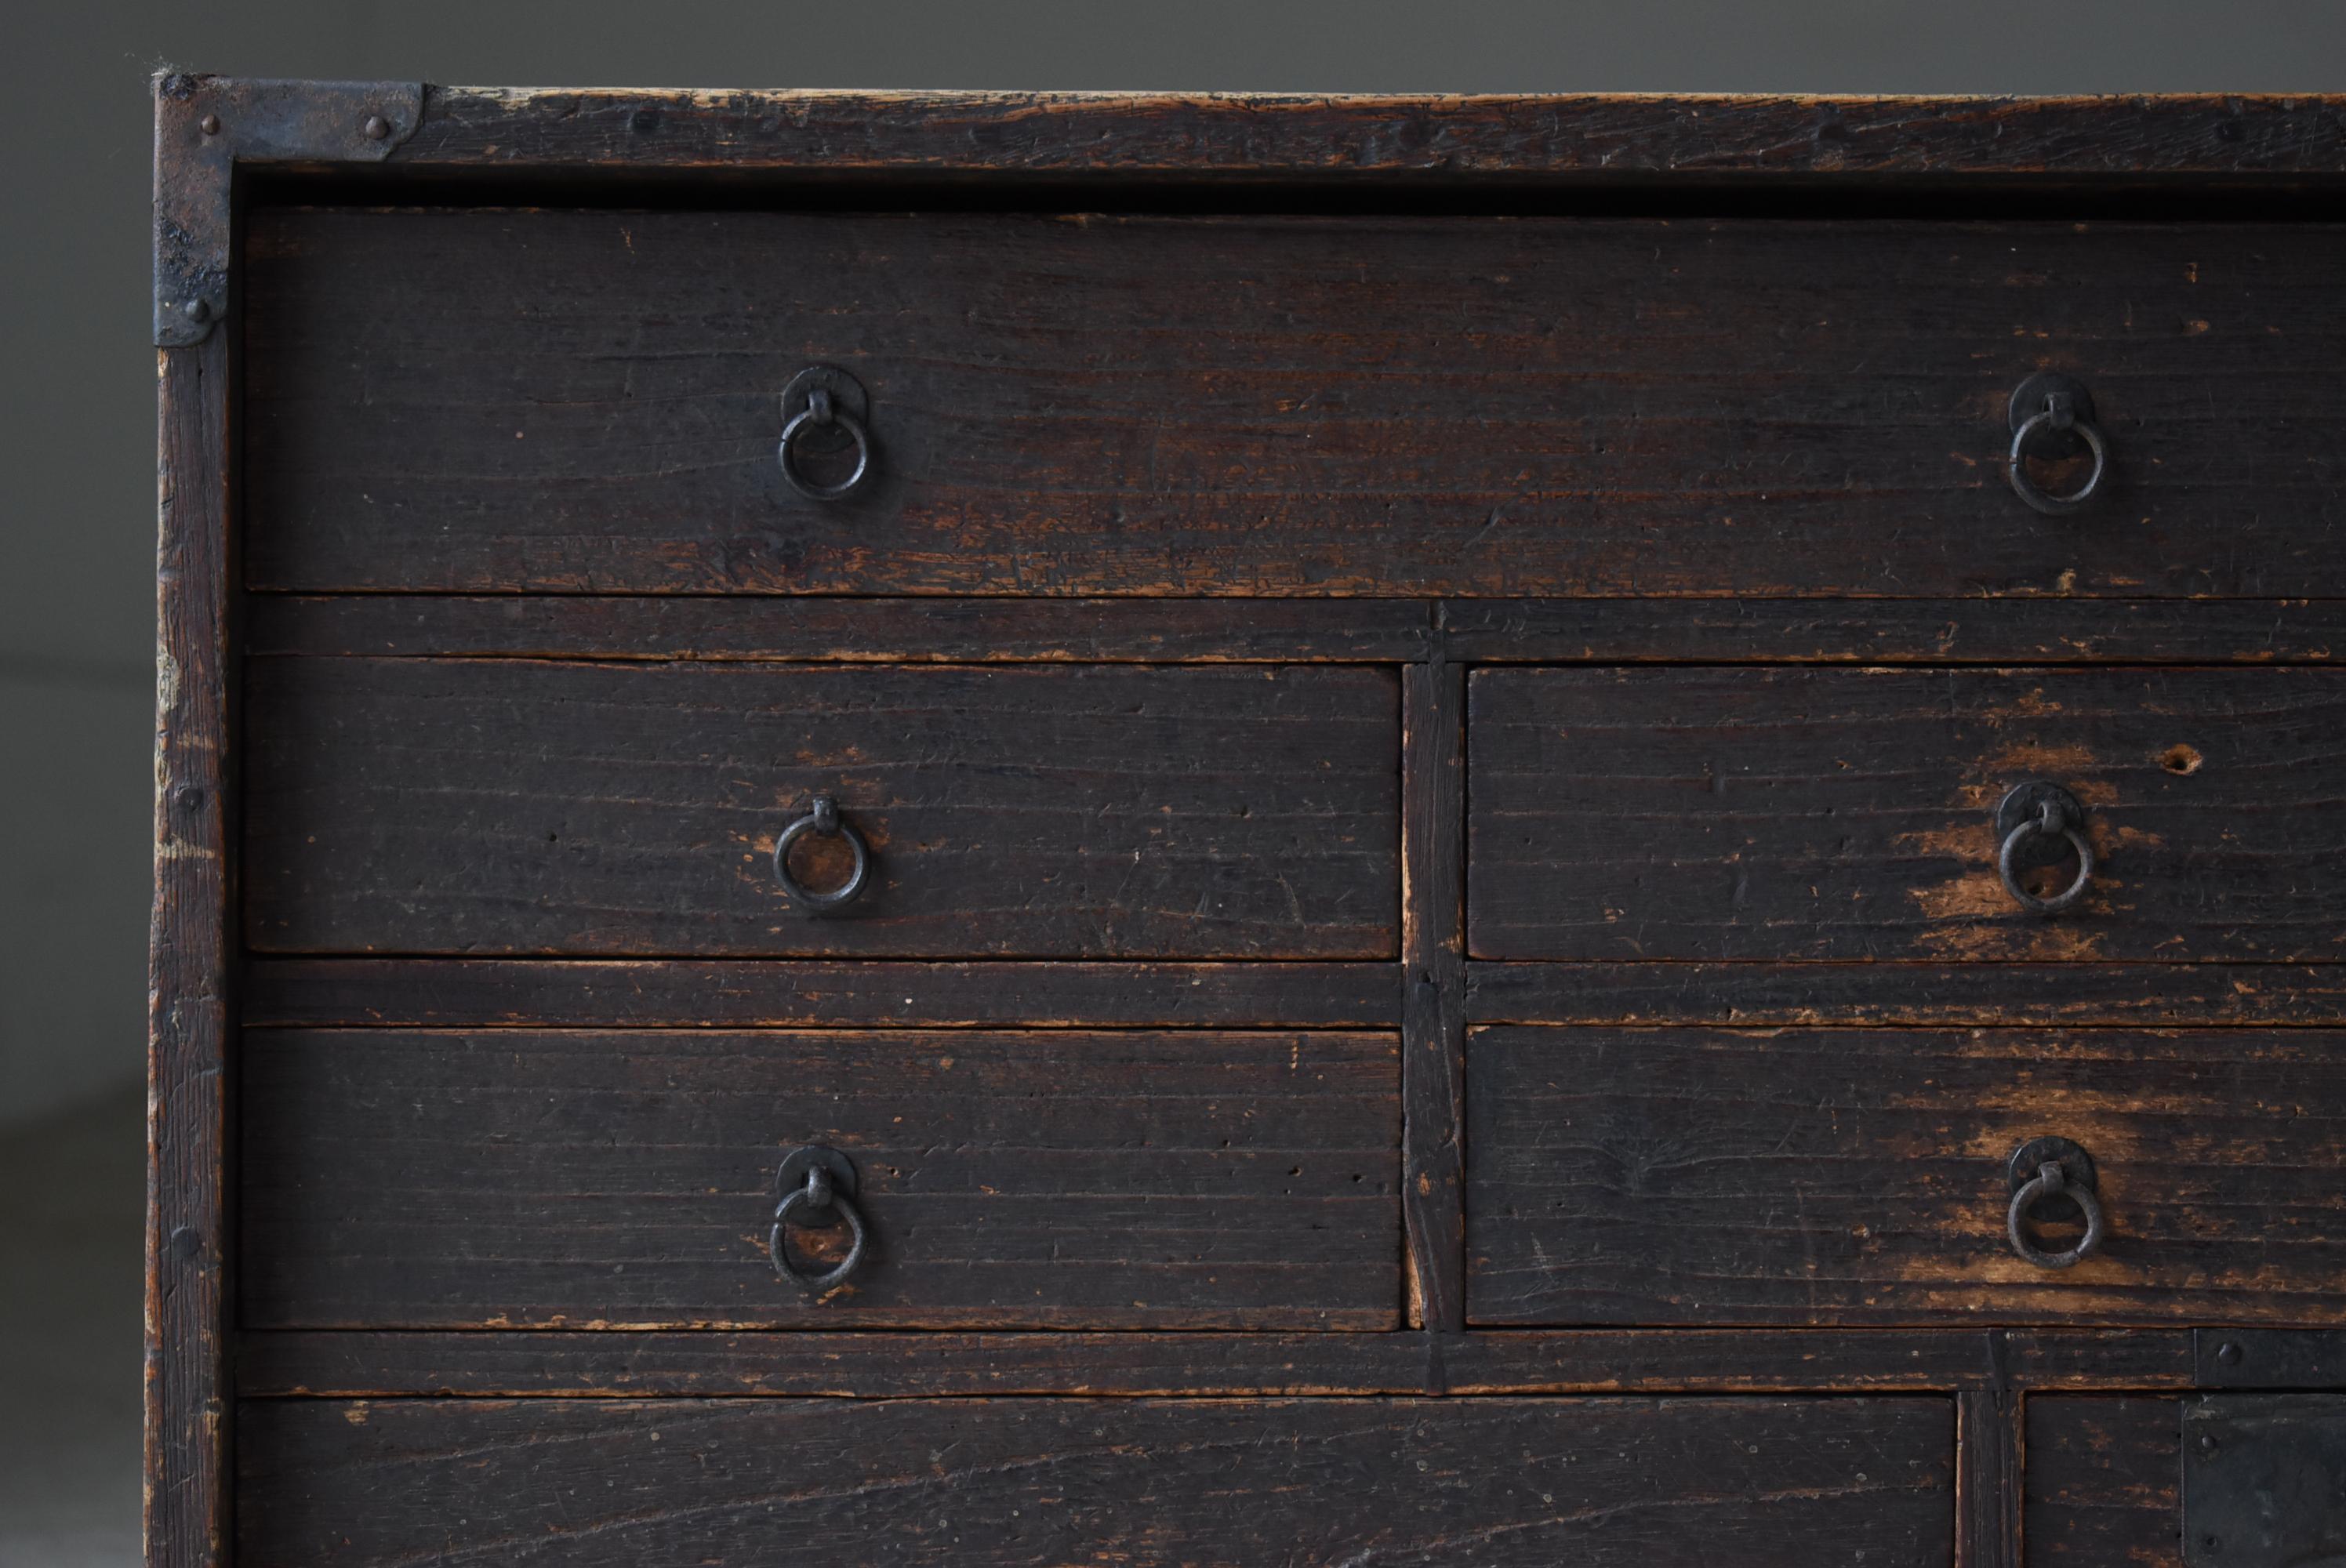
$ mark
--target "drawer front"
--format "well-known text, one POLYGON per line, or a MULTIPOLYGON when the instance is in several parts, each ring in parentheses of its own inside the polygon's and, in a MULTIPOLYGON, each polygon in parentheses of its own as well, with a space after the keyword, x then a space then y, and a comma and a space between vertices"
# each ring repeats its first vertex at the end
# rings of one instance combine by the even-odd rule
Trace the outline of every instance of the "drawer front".
MULTIPOLYGON (((1524 1027, 1478 1029, 1468 1041, 1468 1313, 1481 1324, 1911 1325, 2045 1322, 2168 1325, 2226 1321, 2346 1324, 2346 1037, 2327 1032, 1658 1031, 1524 1027), (2074 1267, 2048 1268, 2022 1258, 2008 1233, 2015 1199, 2013 1156, 2040 1137, 2065 1137, 2090 1156, 2105 1239, 2074 1267)), ((2080 1213, 2067 1196, 2024 1201, 2023 1239, 2055 1254, 2083 1239, 2080 1213)))
MULTIPOLYGON (((248 1327, 1186 1327, 1394 1329, 1402 1308, 1398 1049, 1391 1036, 1330 1033, 607 1033, 510 1030, 472 1033, 254 1030, 243 1046, 240 1166, 242 1315, 248 1327), (813 1288, 780 1277, 770 1253, 785 1157, 809 1145, 836 1151, 852 1166, 865 1253, 841 1286, 813 1288)), ((818 1278, 847 1259, 846 1217, 795 1203, 783 1243, 795 1275, 818 1278)))
POLYGON ((238 1563, 247 1568, 388 1568, 423 1561, 622 1568, 700 1568, 788 1561, 803 1564, 1182 1563, 1194 1568, 1323 1567, 1390 1563, 1469 1568, 1638 1568, 1708 1559, 1753 1565, 1937 1568, 1952 1561, 1953 1418, 1946 1400, 1484 1399, 1196 1401, 1002 1400, 952 1400, 248 1401, 238 1413, 238 1563))
POLYGON ((256 212, 244 266, 249 581, 269 588, 909 594, 2021 595, 2280 596, 2346 595, 2345 230, 2330 227, 1337 218, 303 210, 256 212), (2082 384, 2108 451, 2107 474, 2078 515, 2040 515, 2005 483, 2014 392, 2047 368, 2082 384), (778 461, 787 386, 815 365, 847 371, 865 397, 868 477, 836 502, 795 493, 778 461))
MULTIPOLYGON (((1372 958, 1397 951, 1399 683, 1383 669, 1284 667, 869 667, 287 658, 250 666, 245 869, 246 937, 255 951, 499 954, 966 957, 1372 958), (811 913, 787 893, 773 863, 777 840, 825 796, 869 851, 862 892, 844 907, 811 913)), ((792 845, 791 874, 814 892, 836 891, 852 875, 845 835, 807 831, 792 845)))
MULTIPOLYGON (((2346 851, 2346 685, 2332 669, 2045 671, 1589 668, 1478 671, 1470 684, 1470 945, 1477 957, 1529 960, 2335 960, 2346 955, 2346 880, 2323 875, 2346 851), (2012 827, 1997 811, 2015 786, 2057 785, 2096 861, 2077 902, 2047 919, 2005 886, 1998 863, 2012 827)), ((2076 881, 2077 854, 2066 837, 2031 829, 2015 846, 2014 879, 2030 898, 2056 898, 2076 881)))

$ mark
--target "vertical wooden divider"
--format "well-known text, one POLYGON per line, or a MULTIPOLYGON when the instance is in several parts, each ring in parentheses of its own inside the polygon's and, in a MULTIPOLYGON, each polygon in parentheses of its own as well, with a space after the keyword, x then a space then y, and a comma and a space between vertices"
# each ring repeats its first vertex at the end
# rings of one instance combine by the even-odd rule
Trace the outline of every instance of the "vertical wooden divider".
POLYGON ((1954 1561, 1958 1568, 2020 1568, 2022 1554, 2023 1470, 2025 1441, 2025 1395, 2017 1389, 1963 1390, 1956 1397, 1956 1521, 1954 1561))
POLYGON ((158 613, 154 903, 149 984, 148 1172, 144 1366, 147 1459, 144 1519, 148 1568, 196 1568, 225 1562, 230 1406, 227 1356, 228 971, 231 890, 229 867, 230 636, 232 572, 228 524, 230 333, 215 331, 197 346, 159 350, 158 613))
POLYGON ((1428 1393, 1441 1393, 1440 1337, 1464 1328, 1464 671, 1437 653, 1428 661, 1404 667, 1402 728, 1403 1183, 1413 1323, 1429 1332, 1428 1393))

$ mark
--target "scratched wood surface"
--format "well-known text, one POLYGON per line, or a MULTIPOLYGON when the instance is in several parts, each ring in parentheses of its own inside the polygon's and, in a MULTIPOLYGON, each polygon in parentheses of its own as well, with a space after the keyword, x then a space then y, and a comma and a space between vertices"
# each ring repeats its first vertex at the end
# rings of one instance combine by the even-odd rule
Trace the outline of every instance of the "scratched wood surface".
MULTIPOLYGON (((1474 1030, 1467 1044, 1468 1319, 1483 1324, 2346 1323, 2346 1036, 2310 1029, 2264 1032, 1505 1029, 1474 1030), (2068 1270, 2045 1271, 2020 1258, 2005 1239, 2008 1157, 2029 1138, 2070 1137, 2096 1159, 2109 1234, 2099 1251, 2068 1270)), ((2078 1230, 2055 1223, 2044 1228, 2045 1246, 2067 1247, 2078 1230)))
POLYGON ((777 170, 867 180, 893 174, 978 183, 1090 176, 1196 181, 1226 177, 1424 192, 1484 179, 1518 189, 1562 180, 1597 189, 1695 184, 1733 176, 1780 199, 1819 188, 1943 193, 1964 178, 2030 176, 1994 188, 2010 200, 2032 190, 2156 187, 2170 201, 2254 176, 2290 176, 2298 199, 2346 170, 2346 100, 2335 95, 2222 93, 2052 97, 1662 94, 1416 95, 720 90, 428 86, 423 123, 396 161, 423 169, 649 171, 678 176, 777 170))
MULTIPOLYGON (((1313 667, 993 668, 656 665, 398 659, 258 659, 249 666, 245 934, 258 951, 461 954, 1392 958, 1398 944, 1399 690, 1391 670, 1313 667), (870 889, 836 914, 813 920, 792 908, 770 865, 775 839, 816 794, 831 794, 872 854, 870 889)), ((841 841, 813 839, 795 873, 817 888, 846 880, 841 841)))
POLYGON ((2026 1448, 2029 1463, 2025 1518, 2027 1562, 2041 1568, 2183 1568, 2179 1410, 2175 1397, 2030 1397, 2026 1412, 2026 1448))
POLYGON ((2334 669, 1871 672, 1800 669, 1544 670, 1481 671, 1470 682, 1470 950, 1476 958, 1562 960, 2337 960, 2346 956, 2346 883, 2321 873, 2346 852, 2346 687, 2334 669), (2083 902, 2050 920, 2023 910, 1998 880, 1994 810, 2010 787, 2035 779, 2060 784, 2083 802, 2099 866, 2083 902))
POLYGON ((270 589, 865 594, 2337 596, 2346 592, 2346 360, 2340 228, 1374 217, 1205 217, 298 209, 256 211, 247 240, 248 581, 270 589), (2086 381, 2116 453, 2106 493, 2080 517, 2048 520, 2020 503, 2002 478, 2009 393, 2046 366, 2086 381), (790 492, 775 460, 783 384, 811 363, 844 366, 871 393, 873 478, 831 505, 790 492))
MULTIPOLYGON (((244 1043, 240 1179, 241 1320, 253 1327, 780 1326, 1392 1328, 1401 1313, 1400 1064, 1392 1035, 1211 1032, 502 1032, 250 1031, 244 1043), (777 1278, 768 1249, 778 1164, 793 1148, 812 1143, 842 1150, 856 1166, 872 1254, 849 1285, 816 1301, 777 1278)), ((820 1269, 844 1255, 845 1230, 792 1228, 793 1255, 820 1269)))
POLYGON ((416 1562, 678 1568, 770 1562, 781 1543, 791 1563, 921 1564, 1180 1563, 1198 1568, 1326 1568, 1390 1562, 1457 1568, 1632 1568, 1705 1558, 1802 1568, 1824 1562, 1937 1568, 1950 1560, 1952 1416, 1945 1400, 1151 1401, 270 1401, 250 1406, 240 1451, 240 1568, 382 1568, 416 1562))

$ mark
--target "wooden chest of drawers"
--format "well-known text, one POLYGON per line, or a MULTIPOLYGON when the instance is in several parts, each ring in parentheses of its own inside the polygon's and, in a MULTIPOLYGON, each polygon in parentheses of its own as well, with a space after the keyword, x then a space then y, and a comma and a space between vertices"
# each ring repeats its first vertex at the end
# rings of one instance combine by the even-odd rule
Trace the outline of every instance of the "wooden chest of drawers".
POLYGON ((1370 100, 530 93, 165 76, 157 89, 161 542, 149 1385, 149 1561, 192 1564, 1275 1563, 2241 1564, 2346 1550, 2346 100, 1370 100))

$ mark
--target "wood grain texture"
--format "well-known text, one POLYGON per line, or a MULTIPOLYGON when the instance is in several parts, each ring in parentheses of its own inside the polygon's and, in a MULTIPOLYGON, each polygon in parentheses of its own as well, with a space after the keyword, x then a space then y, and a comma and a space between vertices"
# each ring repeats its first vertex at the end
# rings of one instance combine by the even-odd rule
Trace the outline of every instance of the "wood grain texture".
POLYGON ((2125 1025, 2146 1027, 2346 1025, 2346 971, 2334 966, 2262 964, 2084 964, 2066 962, 1627 962, 1467 964, 1468 1014, 1474 1023, 1540 1023, 1946 1026, 1969 1024, 2125 1025))
POLYGON ((1127 1562, 1238 1568, 1402 1563, 1494 1568, 1567 1563, 1615 1568, 1718 1557, 1752 1565, 1838 1563, 1926 1568, 1948 1563, 1952 1422, 1943 1400, 1781 1400, 821 1401, 255 1403, 240 1447, 240 1568, 482 1563, 665 1568, 770 1562, 780 1542, 796 1563, 1010 1564, 1127 1562))
POLYGON ((1991 1390, 1964 1391, 1957 1395, 1955 1563, 1962 1568, 2021 1568, 2023 1562, 2022 1523, 2025 1446, 2025 1400, 2016 1391, 1991 1390))
MULTIPOLYGON (((738 1327, 1392 1328, 1400 1316, 1399 1069, 1392 1036, 1324 1033, 533 1033, 250 1031, 245 1038, 241 1321, 269 1327, 738 1327), (852 1282, 817 1301, 776 1278, 767 1248, 779 1162, 807 1143, 839 1148, 856 1164, 873 1256, 852 1282)), ((824 1267, 844 1252, 843 1229, 793 1234, 824 1267)))
POLYGON ((2027 1400, 2028 1492, 2025 1512, 2030 1568, 2182 1568, 2179 1414, 2175 1398, 2039 1396, 2027 1400))
POLYGON ((1352 217, 1203 217, 274 209, 250 222, 249 583, 269 589, 817 594, 2100 596, 2336 597, 2346 594, 2346 360, 2340 228, 1352 217), (2087 382, 2116 455, 2107 494, 2079 517, 2049 523, 2014 496, 2001 473, 2013 388, 2047 365, 2087 382), (852 498, 827 506, 791 494, 775 460, 781 387, 805 364, 839 363, 870 390, 875 476, 852 498))
POLYGON ((2346 98, 2318 94, 2011 97, 1604 94, 1406 96, 538 89, 430 87, 423 126, 394 162, 423 169, 787 170, 869 177, 893 172, 1032 180, 1051 176, 1311 178, 1370 185, 1416 175, 1448 185, 1482 177, 1515 183, 1576 178, 1609 185, 1712 177, 2030 176, 2103 184, 2157 176, 2336 175, 2346 171, 2346 98))
POLYGON ((1470 952, 1497 960, 2336 960, 2346 955, 2346 886, 2316 872, 2346 853, 2346 682, 2332 670, 1902 671, 1689 669, 1481 671, 1470 681, 1470 952), (1998 881, 1994 810, 2010 787, 2036 779, 2061 784, 2084 803, 2099 866, 2085 901, 2055 920, 2025 912, 1998 881))
POLYGON ((595 658, 892 663, 1401 662, 1425 657, 1433 643, 1433 605, 1406 600, 1171 600, 707 596, 633 597, 498 595, 262 596, 255 596, 245 635, 248 652, 263 655, 595 658))
POLYGON ((144 1325, 144 1523, 149 1568, 211 1568, 226 1548, 231 1393, 227 1359, 229 1095, 231 871, 229 811, 234 766, 230 671, 234 572, 228 527, 228 348, 218 333, 202 345, 159 352, 158 618, 153 900, 148 977, 148 1176, 144 1325))
MULTIPOLYGON (((1443 601, 1438 605, 1438 636, 1451 657, 1473 663, 1770 663, 1907 666, 2114 663, 2269 666, 2333 663, 2346 655, 2346 602, 2041 598, 1813 600, 1741 597, 1722 600, 1580 599, 1443 601)), ((403 602, 363 598, 327 601, 261 599, 261 606, 324 602, 361 606, 403 602)), ((388 620, 391 612, 336 609, 336 620, 388 620)), ((535 601, 557 607, 570 599, 535 601)))
POLYGON ((2335 1288, 2346 1258, 2346 1041, 2333 1033, 1790 1030, 1771 1032, 1478 1028, 1468 1038, 1469 1318, 1484 1324, 2341 1323, 2346 1305, 2335 1288), (2100 1251, 2067 1271, 2045 1272, 2022 1260, 2006 1243, 2007 1158, 2028 1137, 2069 1136, 2096 1158, 2109 1234, 2100 1251))
POLYGON ((1402 1016, 1402 972, 1393 963, 1282 962, 1278 963, 978 962, 502 960, 298 958, 248 961, 238 990, 242 1020, 249 1026, 402 1025, 429 1027, 688 1027, 1239 1026, 1294 1028, 1399 1027, 1402 1016))
POLYGON ((1403 1205, 1411 1251, 1413 1321, 1438 1334, 1453 1334, 1464 1328, 1464 988, 1463 968, 1464 902, 1464 671, 1458 666, 1439 660, 1413 665, 1404 672, 1403 915, 1402 995, 1404 1007, 1402 1084, 1405 1117, 1403 1205))
POLYGON ((2346 654, 2346 602, 2123 599, 1537 599, 1534 600, 841 598, 743 596, 648 596, 397 594, 325 596, 269 594, 253 596, 242 632, 247 653, 267 655, 913 662, 1412 662, 1443 656, 1461 663, 1765 663, 1912 665, 2128 663, 2277 666, 2332 663, 2346 654))
MULTIPOLYGON (((250 667, 247 940, 258 951, 468 954, 1147 958, 1392 958, 1398 949, 1399 682, 1389 670, 1308 667, 1035 668, 646 666, 463 660, 267 659, 250 667), (790 906, 770 865, 776 836, 825 793, 871 846, 872 886, 830 918, 810 919, 790 906)), ((844 847, 817 839, 818 860, 797 873, 820 887, 846 879, 844 847)))
MULTIPOLYGON (((865 1331, 262 1331, 240 1337, 239 1389, 243 1398, 546 1397, 580 1398, 711 1397, 1229 1396, 1413 1394, 1421 1391, 1427 1366, 1420 1334, 1107 1332, 876 1334, 865 1331)), ((1665 1330, 1478 1331, 1442 1337, 1444 1387, 1456 1395, 1990 1391, 2009 1389, 2189 1388, 2193 1380, 2189 1330, 1665 1330)))

